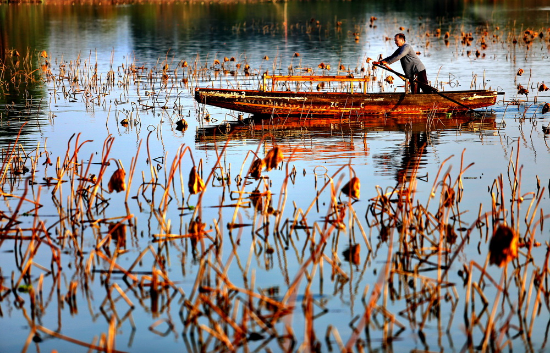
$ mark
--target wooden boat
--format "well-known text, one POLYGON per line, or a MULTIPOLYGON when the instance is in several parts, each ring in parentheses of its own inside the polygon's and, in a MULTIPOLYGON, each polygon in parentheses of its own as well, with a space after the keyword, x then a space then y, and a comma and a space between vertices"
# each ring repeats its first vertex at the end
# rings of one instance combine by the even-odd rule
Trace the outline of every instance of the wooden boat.
POLYGON ((265 76, 259 90, 208 88, 195 88, 195 99, 200 103, 252 114, 275 116, 320 116, 351 117, 367 115, 406 114, 419 114, 442 113, 466 111, 495 105, 498 92, 489 90, 476 90, 413 94, 403 92, 393 93, 366 93, 369 77, 357 78, 346 76, 265 76), (336 82, 344 83, 349 88, 346 92, 278 90, 278 82, 285 82, 284 86, 289 87, 288 82, 307 82, 320 84, 336 82), (354 91, 354 87, 361 87, 362 91, 354 91), (267 85, 269 79, 272 83, 269 90, 267 85))

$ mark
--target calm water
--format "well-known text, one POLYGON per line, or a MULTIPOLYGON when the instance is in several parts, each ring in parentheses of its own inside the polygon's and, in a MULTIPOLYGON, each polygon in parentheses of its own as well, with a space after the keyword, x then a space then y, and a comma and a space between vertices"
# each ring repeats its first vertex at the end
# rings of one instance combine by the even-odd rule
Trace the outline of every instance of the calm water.
MULTIPOLYGON (((225 271, 232 285, 281 300, 304 265, 312 279, 309 284, 304 277, 298 288, 293 315, 274 324, 279 336, 294 333, 294 346, 284 339, 268 339, 272 333, 250 318, 248 332, 262 333, 260 339, 251 335, 246 349, 297 350, 308 338, 308 313, 301 305, 312 304, 314 331, 323 351, 338 349, 338 336, 346 345, 387 260, 388 243, 380 242, 379 231, 365 216, 377 190, 389 190, 418 168, 416 201, 426 204, 440 166, 447 159, 441 173, 451 166, 450 178, 456 182, 463 153, 464 166, 474 163, 463 175, 464 193, 451 218, 455 229, 471 227, 480 213, 491 211, 490 187, 501 173, 508 200, 513 182, 509 160, 515 160, 519 141, 519 162, 522 168, 521 193, 537 192, 537 185, 546 188, 536 215, 549 213, 550 145, 542 129, 550 120, 541 110, 550 93, 536 90, 544 82, 550 82, 548 67, 550 47, 550 8, 541 1, 502 3, 484 2, 445 2, 316 1, 246 4, 162 4, 111 6, 51 5, 0 5, 0 22, 3 62, 23 69, 27 52, 35 69, 46 62, 39 54, 45 49, 55 77, 65 72, 87 80, 96 68, 103 88, 111 68, 115 74, 114 84, 103 96, 65 80, 49 81, 41 70, 32 73, 35 83, 14 84, 4 75, 0 95, 0 145, 5 149, 22 128, 19 143, 29 157, 40 153, 34 184, 28 189, 27 198, 40 201, 38 222, 29 203, 18 209, 19 199, 7 195, 23 195, 29 172, 4 183, 1 226, 11 225, 7 217, 18 212, 22 236, 41 221, 59 251, 63 271, 51 271, 52 253, 44 239, 34 257, 31 275, 21 280, 18 295, 10 292, 28 261, 28 242, 12 240, 13 232, 1 239, 0 351, 88 351, 83 347, 33 328, 37 325, 89 344, 108 331, 111 318, 116 317, 116 350, 129 351, 224 350, 200 325, 215 327, 206 317, 213 309, 199 305, 204 314, 190 325, 186 324, 198 296, 196 279, 200 274, 204 288, 221 285, 214 269, 225 271), (443 90, 489 88, 505 92, 483 121, 470 122, 462 119, 360 121, 262 126, 213 139, 210 128, 236 119, 236 112, 207 106, 211 121, 202 120, 199 106, 193 99, 194 86, 257 87, 259 76, 237 77, 212 69, 214 60, 235 57, 224 64, 228 71, 238 71, 237 64, 249 64, 254 74, 311 68, 320 74, 319 63, 330 63, 334 75, 340 65, 354 72, 369 67, 365 60, 390 55, 395 48, 392 38, 396 32, 404 32, 426 66, 429 80, 443 90), (124 193, 102 193, 106 201, 84 216, 75 211, 68 182, 58 190, 44 182, 45 178, 68 178, 56 173, 56 160, 75 150, 75 134, 80 134, 78 160, 97 174, 105 139, 114 137, 106 179, 116 170, 115 160, 119 160, 127 171, 142 142, 127 204, 124 193), (352 205, 358 220, 346 219, 347 228, 330 236, 323 267, 307 265, 312 241, 319 241, 319 232, 310 238, 306 230, 287 231, 297 214, 311 207, 306 220, 324 228, 331 200, 330 192, 320 190, 329 177, 347 182, 351 166, 361 181, 361 200, 352 205), (251 163, 250 150, 263 157, 275 141, 285 154, 285 167, 268 172, 266 182, 248 181, 246 192, 269 187, 278 215, 261 216, 251 207, 234 212, 241 186, 234 178, 251 163), (132 268, 148 284, 155 268, 165 267, 173 286, 161 292, 156 302, 147 285, 139 289, 124 282, 120 270, 107 277, 111 264, 93 252, 112 226, 128 215, 126 250, 115 257, 118 266, 132 268), (201 161, 205 180, 219 157, 225 174, 217 167, 201 200, 187 191, 187 177, 192 165, 201 161), (198 243, 183 239, 157 243, 160 233, 186 234, 192 218, 200 214, 210 237, 198 243), (173 198, 165 209, 159 204, 164 191, 149 184, 153 173, 158 184, 166 185, 170 167, 181 145, 188 148, 174 182, 168 184, 173 198), (346 261, 343 251, 352 244, 361 244, 360 262, 346 261), (34 302, 21 285, 43 282, 43 291, 34 302), (165 65, 178 73, 166 86, 158 77, 165 65), (177 130, 175 122, 184 117, 190 126, 184 132, 177 130), (296 173, 284 190, 287 163, 296 173), (339 264, 346 276, 332 272, 328 258, 339 264), (470 45, 462 44, 461 32, 474 34, 470 45), (529 44, 522 39, 527 29, 537 33, 529 44), (198 80, 188 74, 195 67, 204 69, 198 80), (77 287, 74 301, 66 298, 72 283, 77 287), (139 69, 130 81, 124 73, 132 66, 139 69), (165 258, 162 265, 155 263, 152 249, 165 258), (124 290, 133 307, 122 298, 114 283, 124 290), (529 95, 518 95, 518 83, 529 89, 529 95), (369 251, 359 228, 363 229, 374 251, 369 251), (152 85, 147 82, 149 71, 157 77, 152 85), (21 53, 18 58, 4 51, 14 49, 21 53), (214 238, 224 239, 214 251, 214 238), (228 222, 248 225, 232 229, 228 222), (125 126, 119 123, 125 118, 131 122, 125 126), (446 44, 444 32, 452 34, 446 44)), ((379 310, 361 338, 370 350, 431 350, 460 351, 468 345, 464 319, 466 288, 457 272, 472 261, 484 266, 488 243, 475 232, 462 250, 451 246, 458 254, 446 280, 457 285, 441 295, 454 297, 439 304, 435 315, 420 297, 415 319, 402 312, 411 306, 402 287, 397 298, 385 292, 379 302, 402 326, 393 327, 394 340, 388 340, 388 317, 379 310)), ((545 351, 550 316, 547 304, 543 304, 533 326, 530 341, 511 329, 511 348, 520 351, 545 351)), ((543 267, 549 227, 535 230, 534 266, 543 267)), ((514 307, 518 289, 513 287, 510 301, 496 315, 496 327, 501 328, 514 307)), ((517 220, 525 233, 525 214, 534 195, 526 195, 520 212, 507 212, 508 221, 517 220)), ((415 284, 419 286, 437 278, 436 271, 425 271, 415 284)), ((490 300, 498 293, 490 281, 481 286, 490 300)), ((240 297, 240 310, 244 310, 248 292, 230 292, 231 298, 240 297)), ((476 309, 484 328, 488 318, 478 297, 476 309)), ((472 348, 482 344, 483 330, 474 330, 472 348)), ((502 270, 493 266, 486 271, 498 282, 502 270)), ((114 257, 116 245, 112 243, 103 252, 114 257)), ((256 300, 256 313, 268 314, 256 300)), ((522 324, 515 315, 510 323, 516 327, 522 324)), ((233 328, 225 323, 222 328, 232 336, 233 328)), ((398 82, 385 90, 403 89, 398 82)), ((400 246, 394 237, 393 252, 400 246)), ((530 325, 531 313, 524 319, 530 325)))

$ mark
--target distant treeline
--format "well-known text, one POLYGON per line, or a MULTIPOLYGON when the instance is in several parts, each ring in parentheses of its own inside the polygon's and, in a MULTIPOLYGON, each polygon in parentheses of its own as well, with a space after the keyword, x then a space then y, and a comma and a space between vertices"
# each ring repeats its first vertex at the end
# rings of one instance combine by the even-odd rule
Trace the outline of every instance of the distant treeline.
MULTIPOLYGON (((5 3, 17 4, 22 3, 31 4, 35 3, 44 4, 93 4, 102 5, 133 4, 156 3, 204 3, 208 4, 215 3, 247 3, 270 2, 286 2, 289 0, 0 0, 0 4, 5 3)), ((352 1, 350 0, 340 0, 343 1, 352 1)), ((302 1, 309 1, 307 0, 299 0, 302 1)))

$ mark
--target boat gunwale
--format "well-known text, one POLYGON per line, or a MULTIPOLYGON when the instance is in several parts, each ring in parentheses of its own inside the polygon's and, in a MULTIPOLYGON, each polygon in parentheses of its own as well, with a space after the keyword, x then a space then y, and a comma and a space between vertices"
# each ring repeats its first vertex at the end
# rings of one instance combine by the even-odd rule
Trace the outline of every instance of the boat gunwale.
MULTIPOLYGON (((334 92, 322 91, 318 92, 308 91, 268 91, 244 89, 209 88, 205 87, 195 87, 195 93, 209 91, 249 93, 262 94, 268 96, 272 94, 294 95, 298 94, 303 95, 326 95, 324 94, 337 95, 370 96, 387 96, 398 95, 421 96, 441 96, 436 93, 423 93, 413 94, 405 92, 371 92, 367 93, 359 92, 334 92)), ((439 92, 448 95, 471 94, 476 93, 490 93, 495 96, 497 96, 499 92, 495 90, 461 90, 459 91, 445 91, 439 92)))

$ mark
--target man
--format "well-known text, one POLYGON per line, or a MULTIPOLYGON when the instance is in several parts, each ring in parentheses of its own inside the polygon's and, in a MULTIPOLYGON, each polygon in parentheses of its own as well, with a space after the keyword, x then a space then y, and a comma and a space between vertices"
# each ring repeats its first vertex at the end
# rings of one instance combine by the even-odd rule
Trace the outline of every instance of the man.
POLYGON ((374 62, 374 64, 383 65, 389 68, 388 64, 392 64, 398 60, 400 61, 405 74, 410 80, 411 92, 414 94, 418 93, 420 87, 424 93, 433 93, 433 88, 429 86, 425 67, 416 54, 414 50, 410 45, 405 43, 406 39, 404 33, 399 33, 395 35, 394 41, 398 48, 392 55, 378 62, 374 62))

